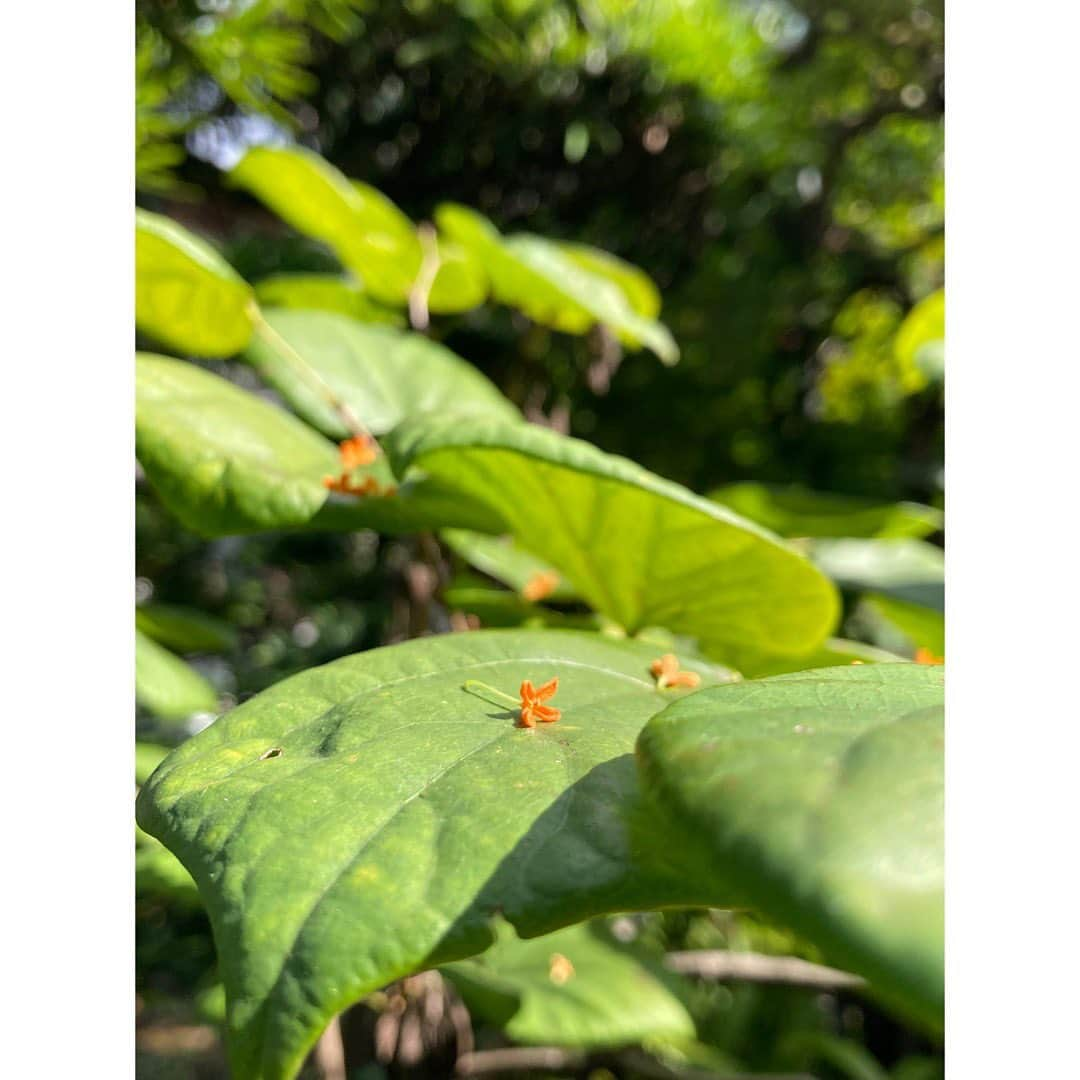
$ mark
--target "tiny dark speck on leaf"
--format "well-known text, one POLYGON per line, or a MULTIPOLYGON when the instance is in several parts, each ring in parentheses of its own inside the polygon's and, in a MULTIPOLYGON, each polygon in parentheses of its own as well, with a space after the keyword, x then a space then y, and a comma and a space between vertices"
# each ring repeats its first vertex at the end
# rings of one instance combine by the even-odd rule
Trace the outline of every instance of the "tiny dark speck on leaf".
POLYGON ((280 756, 282 752, 281 747, 272 747, 259 756, 259 761, 266 760, 280 756))

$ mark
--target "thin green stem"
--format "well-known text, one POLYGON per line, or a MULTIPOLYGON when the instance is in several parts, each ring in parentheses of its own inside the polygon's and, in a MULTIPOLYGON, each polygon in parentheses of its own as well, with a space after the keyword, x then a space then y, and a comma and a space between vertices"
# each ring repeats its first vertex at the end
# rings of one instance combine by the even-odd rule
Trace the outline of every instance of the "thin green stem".
POLYGON ((463 685, 464 690, 477 696, 482 696, 477 691, 482 690, 500 699, 500 703, 504 703, 514 708, 521 708, 521 703, 520 699, 508 695, 478 680, 466 680, 463 685))

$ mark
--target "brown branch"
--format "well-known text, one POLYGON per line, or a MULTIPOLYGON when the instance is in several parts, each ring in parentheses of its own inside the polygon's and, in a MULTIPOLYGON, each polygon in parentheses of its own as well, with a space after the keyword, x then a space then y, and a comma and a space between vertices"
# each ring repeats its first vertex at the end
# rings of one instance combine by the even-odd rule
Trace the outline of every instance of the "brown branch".
POLYGON ((339 1017, 335 1016, 319 1038, 312 1052, 313 1059, 322 1080, 346 1080, 346 1063, 344 1047, 339 1017))
POLYGON ((471 1076, 508 1071, 518 1072, 578 1069, 584 1066, 587 1060, 586 1052, 558 1047, 509 1047, 499 1049, 473 1052, 461 1055, 457 1063, 457 1074, 463 1076, 471 1076))
POLYGON ((779 983, 828 990, 855 988, 866 985, 860 977, 839 970, 816 964, 795 957, 777 956, 748 952, 734 952, 723 950, 696 950, 670 953, 665 957, 665 966, 676 972, 710 979, 768 983, 779 983))

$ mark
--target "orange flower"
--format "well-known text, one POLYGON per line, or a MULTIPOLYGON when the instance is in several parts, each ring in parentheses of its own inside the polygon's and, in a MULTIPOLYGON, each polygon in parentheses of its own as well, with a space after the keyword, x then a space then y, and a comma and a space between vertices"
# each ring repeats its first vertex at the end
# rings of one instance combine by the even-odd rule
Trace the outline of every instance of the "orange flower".
POLYGON ((944 663, 944 658, 936 656, 929 648, 919 646, 916 651, 914 658, 914 662, 921 664, 934 665, 939 665, 944 663))
POLYGON ((377 444, 371 437, 365 434, 360 434, 339 443, 339 452, 343 469, 346 473, 357 467, 371 464, 376 460, 378 452, 377 444))
POLYGON ((322 479, 323 486, 338 493, 361 496, 369 494, 374 495, 386 493, 391 493, 388 488, 387 492, 382 492, 376 479, 371 476, 365 476, 354 482, 348 477, 347 473, 342 473, 339 477, 327 476, 322 479))
POLYGON ((679 670, 680 665, 675 655, 668 653, 654 661, 651 666, 651 672, 657 679, 657 688, 670 688, 683 687, 691 689, 697 688, 700 684, 700 675, 694 672, 679 670))
POLYGON ((529 578, 521 590, 521 595, 530 602, 535 602, 543 599, 550 595, 557 587, 561 580, 559 574, 552 570, 535 571, 529 578))
POLYGON ((535 689, 530 680, 523 681, 520 687, 521 707, 519 727, 534 728, 537 720, 543 723, 553 723, 561 717, 561 710, 541 704, 554 696, 558 687, 558 677, 554 677, 550 681, 535 689))

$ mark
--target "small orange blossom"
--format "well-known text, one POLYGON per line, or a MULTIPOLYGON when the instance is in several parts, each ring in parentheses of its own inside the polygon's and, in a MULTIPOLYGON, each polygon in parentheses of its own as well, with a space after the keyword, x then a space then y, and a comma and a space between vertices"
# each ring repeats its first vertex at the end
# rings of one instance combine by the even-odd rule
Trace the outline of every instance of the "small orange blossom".
POLYGON ((541 704, 554 696, 558 688, 558 677, 555 677, 536 689, 530 680, 524 680, 520 687, 521 706, 519 727, 534 728, 537 720, 543 723, 553 723, 561 717, 560 709, 541 704))
POLYGON ((670 688, 683 687, 693 689, 700 685, 700 675, 690 671, 680 671, 679 662, 675 655, 670 653, 662 656, 653 662, 651 666, 651 672, 657 679, 657 688, 670 688))

